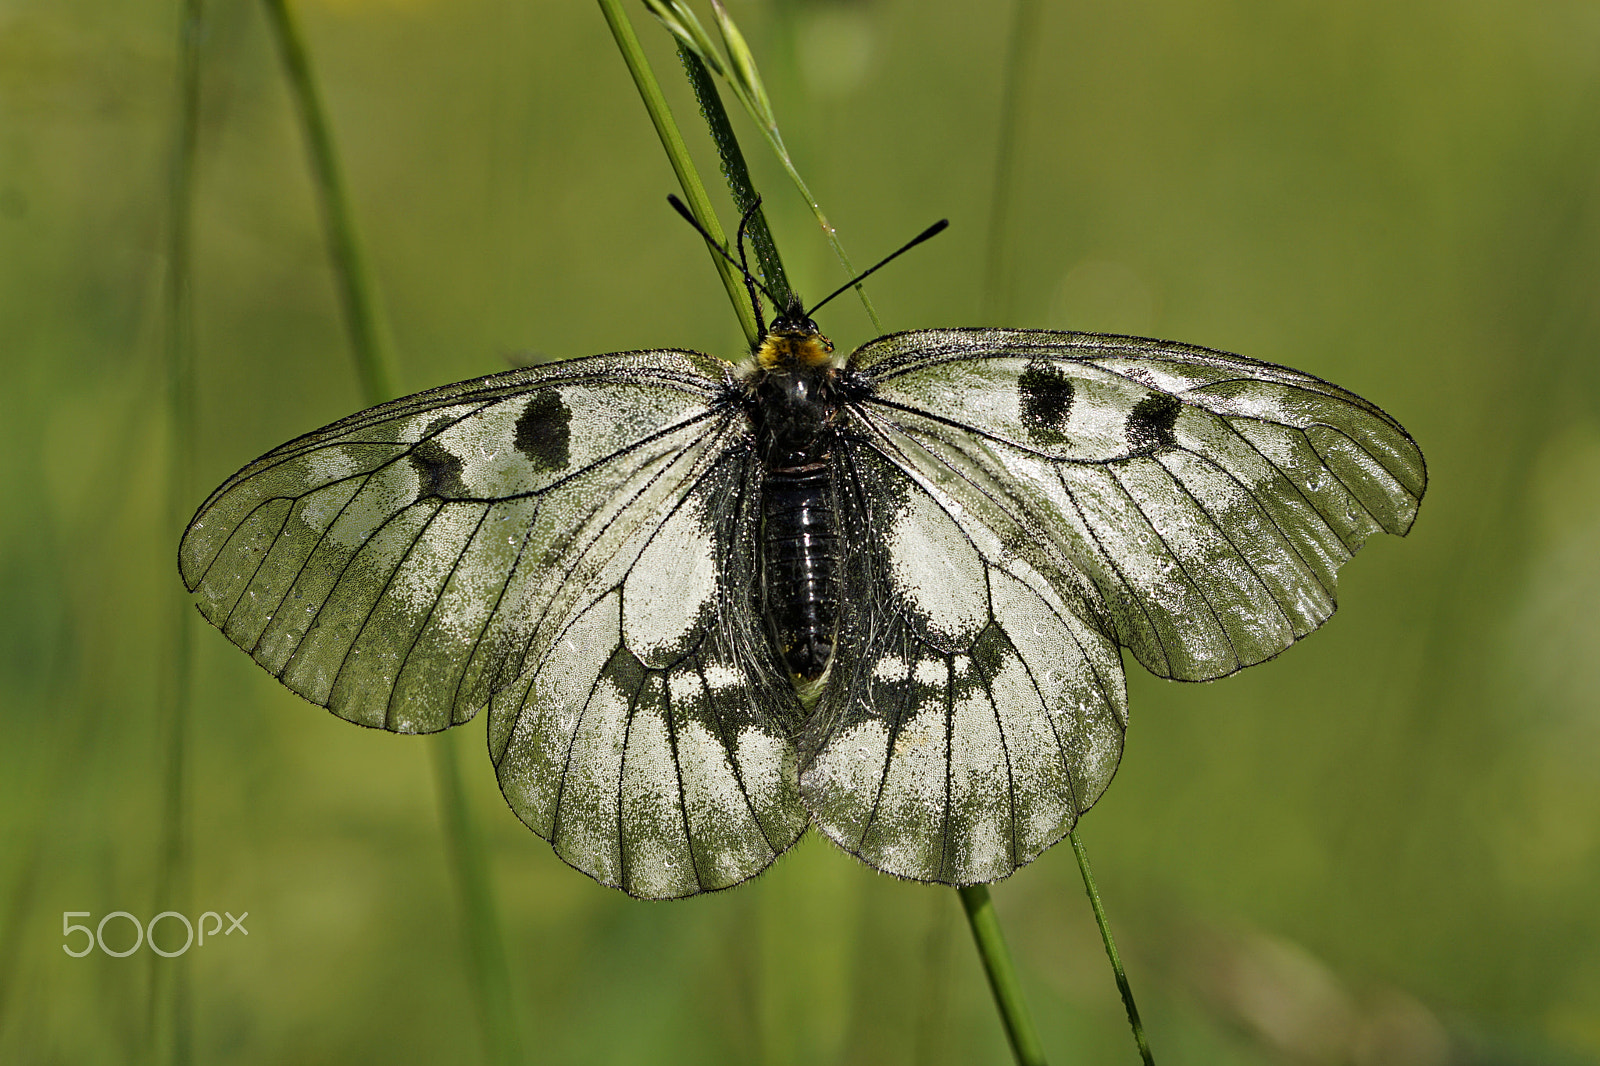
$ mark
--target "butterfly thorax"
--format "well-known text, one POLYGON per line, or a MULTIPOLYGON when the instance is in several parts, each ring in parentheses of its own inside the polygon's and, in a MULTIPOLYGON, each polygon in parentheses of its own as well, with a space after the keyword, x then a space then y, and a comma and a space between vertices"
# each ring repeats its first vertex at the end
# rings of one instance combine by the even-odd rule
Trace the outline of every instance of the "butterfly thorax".
POLYGON ((831 341, 821 335, 816 324, 801 312, 791 310, 778 316, 755 351, 756 362, 762 370, 781 370, 805 367, 830 366, 834 349, 831 341))
POLYGON ((761 588, 763 611, 776 649, 801 688, 822 678, 832 657, 838 613, 838 550, 832 480, 832 455, 838 432, 842 400, 839 369, 832 363, 832 344, 804 317, 780 316, 756 351, 756 365, 747 381, 747 407, 765 474, 762 487, 761 588))

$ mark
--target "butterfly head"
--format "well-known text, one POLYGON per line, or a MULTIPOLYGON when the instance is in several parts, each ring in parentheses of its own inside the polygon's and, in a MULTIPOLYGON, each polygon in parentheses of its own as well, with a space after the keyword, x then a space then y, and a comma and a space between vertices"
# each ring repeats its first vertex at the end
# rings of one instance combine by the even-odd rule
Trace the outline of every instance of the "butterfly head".
POLYGON ((831 341, 820 333, 819 327, 807 314, 801 304, 796 299, 777 314, 755 351, 756 362, 762 370, 777 371, 826 366, 831 363, 834 347, 831 341))

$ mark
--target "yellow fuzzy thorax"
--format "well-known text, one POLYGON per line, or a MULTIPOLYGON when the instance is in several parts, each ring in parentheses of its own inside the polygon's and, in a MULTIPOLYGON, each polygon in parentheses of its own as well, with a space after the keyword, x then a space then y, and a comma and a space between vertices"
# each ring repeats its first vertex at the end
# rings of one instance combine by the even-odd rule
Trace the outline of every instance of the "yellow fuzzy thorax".
POLYGON ((770 371, 822 366, 830 362, 834 346, 827 338, 815 332, 795 332, 774 330, 768 332, 755 354, 757 363, 761 369, 770 371))

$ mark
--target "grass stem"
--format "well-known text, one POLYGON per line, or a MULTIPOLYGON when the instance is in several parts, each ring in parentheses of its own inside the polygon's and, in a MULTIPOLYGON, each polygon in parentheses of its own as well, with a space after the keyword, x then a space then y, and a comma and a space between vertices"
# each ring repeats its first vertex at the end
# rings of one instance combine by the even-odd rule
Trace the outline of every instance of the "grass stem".
POLYGON ((1152 1054, 1145 1035, 1137 1007, 1109 926, 1099 894, 1090 869, 1086 848, 1073 828, 1069 837, 1117 985, 1123 1001, 1138 1051, 1145 1066, 1154 1066, 1152 1054))
MULTIPOLYGON (((1007 321, 1012 315, 1008 269, 1010 237, 1013 231, 1012 201, 1022 95, 1029 79, 1035 50, 1030 45, 1038 38, 1039 0, 1015 0, 1001 100, 982 296, 982 320, 991 323, 1007 321)), ((1073 829, 1069 837, 1131 1027, 1138 1051, 1145 1066, 1153 1066, 1153 1060, 1131 989, 1121 961, 1089 866, 1086 848, 1073 829)))
MULTIPOLYGON (((727 241, 713 210, 706 190, 633 28, 618 0, 597 0, 658 135, 669 162, 678 178, 687 205, 712 239, 727 246, 727 241)), ((755 316, 741 276, 716 251, 708 249, 752 349, 759 340, 755 316)))
POLYGON ((679 57, 719 154, 723 176, 741 216, 755 207, 748 229, 750 247, 754 250, 762 277, 774 298, 782 305, 791 302, 793 295, 780 256, 766 219, 764 208, 755 206, 759 202, 743 154, 711 75, 700 58, 681 40, 678 46, 679 57))
POLYGON ((1012 305, 1007 265, 1010 259, 1010 242, 1014 228, 1012 214, 1018 139, 1017 130, 1023 93, 1029 81, 1038 38, 1039 0, 1015 0, 1005 65, 991 199, 980 317, 985 324, 997 325, 1011 321, 1012 305))
POLYGON ((961 887, 958 891, 964 909, 1016 1062, 1021 1066, 1042 1066, 1046 1063, 1042 1046, 1022 993, 1019 979, 986 886, 980 884, 961 887))
POLYGON ((459 737, 454 730, 429 738, 441 813, 447 820, 445 836, 451 852, 451 866, 462 903, 462 927, 481 1026, 485 1036, 487 1062, 508 1065, 523 1062, 519 1025, 506 977, 509 969, 481 836, 466 804, 459 766, 459 737))
MULTIPOLYGON (((1020 985, 986 887, 976 884, 959 890, 972 932, 1017 1062, 1023 1066, 1043 1066, 1045 1061, 1041 1045, 1021 993, 1020 985)), ((724 175, 734 199, 743 210, 757 201, 741 152, 709 74, 690 35, 678 34, 680 55, 715 143, 721 152, 724 175)), ((767 107, 761 112, 770 118, 761 128, 824 227, 841 261, 848 265, 831 226, 827 225, 819 207, 792 167, 767 107)), ((637 43, 628 27, 626 36, 617 29, 628 25, 619 9, 612 24, 626 58, 629 53, 628 40, 636 50, 637 43)), ((744 82, 733 78, 730 83, 748 108, 749 78, 744 82)), ((674 143, 680 150, 683 143, 674 126, 672 139, 662 132, 662 143, 672 153, 674 143)), ((650 108, 650 97, 632 59, 629 68, 635 70, 635 79, 650 108)), ((782 279, 775 245, 771 251, 775 272, 763 261, 763 268, 782 279)), ((870 316, 877 322, 876 315, 859 284, 855 286, 870 316)), ((616 0, 599 0, 610 21, 616 0)), ((746 71, 753 71, 753 58, 745 55, 746 71)), ((765 234, 765 224, 758 211, 755 220, 765 234)), ((726 34, 729 25, 723 12, 718 10, 726 34)), ((640 53, 641 70, 648 74, 640 53)), ((756 238, 758 257, 762 246, 756 238)), ((736 308, 744 302, 735 300, 736 308)))
MULTIPOLYGON (((192 230, 200 106, 200 68, 204 0, 185 0, 179 18, 173 152, 168 187, 163 323, 168 441, 166 521, 174 536, 186 523, 192 502, 192 460, 195 448, 194 341, 192 294, 192 230)), ((165 685, 159 701, 163 750, 161 840, 155 880, 154 914, 166 911, 192 912, 192 838, 189 817, 189 733, 192 714, 193 609, 174 583, 166 605, 167 620, 165 685)), ((151 1061, 178 1064, 192 1062, 190 963, 185 954, 168 958, 151 951, 147 1026, 151 1061)))
MULTIPOLYGON (((286 0, 264 0, 296 109, 304 129, 311 172, 321 210, 331 260, 362 393, 369 406, 393 397, 391 359, 377 308, 376 292, 364 261, 326 113, 314 79, 304 39, 286 0)), ((448 734, 433 739, 435 778, 441 816, 462 908, 465 951, 484 1031, 485 1047, 492 1062, 509 1064, 522 1062, 521 1045, 511 998, 509 973, 487 863, 462 785, 456 758, 454 737, 448 734)))
MULTIPOLYGON (((718 55, 697 19, 681 0, 645 0, 646 5, 672 34, 710 69, 724 78, 767 142, 787 175, 808 206, 836 257, 850 279, 857 276, 833 226, 825 216, 819 203, 799 173, 783 140, 770 100, 748 44, 723 6, 716 0, 712 4, 728 57, 726 62, 718 55)), ((882 333, 884 328, 863 285, 858 282, 852 285, 877 332, 882 333)))
POLYGON ((322 216, 328 249, 362 393, 367 404, 377 404, 394 396, 392 362, 375 304, 375 291, 363 256, 326 112, 298 22, 286 0, 263 0, 306 142, 308 162, 322 216))

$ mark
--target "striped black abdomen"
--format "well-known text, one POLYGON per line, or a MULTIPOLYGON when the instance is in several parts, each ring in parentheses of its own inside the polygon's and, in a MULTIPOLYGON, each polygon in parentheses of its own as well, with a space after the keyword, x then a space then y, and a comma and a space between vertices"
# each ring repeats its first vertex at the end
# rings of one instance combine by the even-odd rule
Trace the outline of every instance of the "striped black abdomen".
POLYGON ((810 682, 821 676, 832 655, 837 609, 837 544, 828 464, 824 462, 799 467, 768 469, 763 502, 762 566, 765 607, 779 649, 791 671, 799 678, 810 682))

